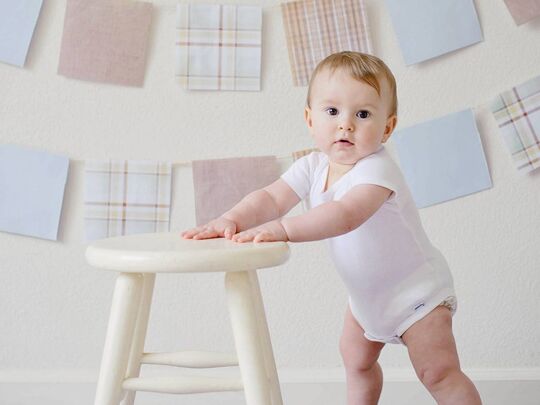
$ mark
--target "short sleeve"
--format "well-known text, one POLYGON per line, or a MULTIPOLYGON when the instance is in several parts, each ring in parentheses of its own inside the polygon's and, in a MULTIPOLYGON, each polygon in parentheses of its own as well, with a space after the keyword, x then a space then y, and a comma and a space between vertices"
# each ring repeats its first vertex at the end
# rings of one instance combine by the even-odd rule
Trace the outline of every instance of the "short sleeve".
POLYGON ((280 176, 294 191, 302 200, 309 196, 309 194, 311 187, 313 167, 313 153, 303 157, 295 161, 287 171, 280 176))
POLYGON ((370 184, 382 186, 393 191, 394 195, 398 194, 402 176, 399 168, 386 150, 382 150, 359 161, 352 170, 354 170, 349 177, 349 187, 361 184, 370 184))

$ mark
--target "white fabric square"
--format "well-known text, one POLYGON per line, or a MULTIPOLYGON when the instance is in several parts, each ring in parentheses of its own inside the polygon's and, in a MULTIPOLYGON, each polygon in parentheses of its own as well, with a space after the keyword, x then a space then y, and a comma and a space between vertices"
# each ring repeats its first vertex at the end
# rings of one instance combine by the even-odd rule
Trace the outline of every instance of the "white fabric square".
POLYGON ((177 32, 176 43, 176 64, 175 73, 183 87, 193 90, 231 90, 254 91, 260 90, 262 17, 262 7, 256 6, 182 4, 178 4, 176 23, 177 32))

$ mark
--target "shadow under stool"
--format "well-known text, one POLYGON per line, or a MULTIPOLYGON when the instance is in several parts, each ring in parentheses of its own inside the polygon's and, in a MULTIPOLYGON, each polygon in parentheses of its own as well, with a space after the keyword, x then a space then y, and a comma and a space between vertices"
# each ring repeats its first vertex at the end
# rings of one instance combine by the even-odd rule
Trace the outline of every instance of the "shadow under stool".
POLYGON ((288 245, 283 242, 261 243, 235 243, 225 239, 183 240, 178 232, 124 236, 95 241, 86 249, 86 258, 89 264, 97 268, 119 272, 115 285, 96 392, 95 405, 133 405, 136 391, 146 391, 177 394, 186 394, 243 390, 247 405, 282 405, 280 387, 256 270, 262 268, 277 266, 285 262, 289 255, 288 245), (156 273, 199 273, 203 272, 224 272, 227 301, 237 354, 214 353, 199 351, 168 353, 143 353, 156 273), (139 377, 141 364, 156 364, 192 368, 205 368, 239 366, 240 378, 195 376, 169 377, 139 377))

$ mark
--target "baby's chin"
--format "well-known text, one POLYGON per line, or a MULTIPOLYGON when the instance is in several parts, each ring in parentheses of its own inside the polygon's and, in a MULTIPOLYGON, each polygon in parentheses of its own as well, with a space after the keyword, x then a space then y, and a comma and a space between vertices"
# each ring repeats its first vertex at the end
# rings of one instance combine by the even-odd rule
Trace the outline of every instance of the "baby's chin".
POLYGON ((347 154, 343 154, 335 153, 329 156, 329 160, 336 164, 345 165, 355 165, 359 161, 375 152, 376 150, 372 151, 368 151, 363 153, 347 154))

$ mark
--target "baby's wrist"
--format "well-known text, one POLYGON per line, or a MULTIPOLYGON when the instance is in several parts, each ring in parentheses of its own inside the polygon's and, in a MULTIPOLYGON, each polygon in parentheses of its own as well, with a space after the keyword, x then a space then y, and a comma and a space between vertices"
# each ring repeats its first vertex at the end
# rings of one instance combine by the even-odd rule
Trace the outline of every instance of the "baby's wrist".
POLYGON ((289 235, 289 232, 285 223, 288 220, 284 218, 282 218, 277 220, 276 220, 281 227, 286 237, 287 241, 291 241, 291 239, 289 235))

